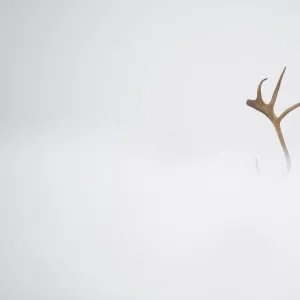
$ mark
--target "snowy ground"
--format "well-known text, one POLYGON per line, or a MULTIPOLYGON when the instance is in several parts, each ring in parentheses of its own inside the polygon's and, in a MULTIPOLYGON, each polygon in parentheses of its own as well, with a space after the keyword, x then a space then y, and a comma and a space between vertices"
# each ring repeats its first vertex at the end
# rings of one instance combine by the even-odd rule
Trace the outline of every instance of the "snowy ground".
POLYGON ((132 142, 115 139, 99 141, 100 136, 90 134, 85 137, 56 139, 22 140, 6 142, 6 148, 2 146, 3 167, 1 173, 2 185, 1 232, 3 236, 1 248, 2 258, 1 291, 9 299, 102 299, 275 299, 285 298, 287 294, 299 295, 300 238, 298 231, 300 224, 299 214, 300 206, 297 182, 293 172, 288 180, 282 178, 279 169, 277 176, 265 175, 258 178, 252 161, 242 164, 240 158, 226 156, 184 159, 179 156, 167 157, 163 154, 132 142))

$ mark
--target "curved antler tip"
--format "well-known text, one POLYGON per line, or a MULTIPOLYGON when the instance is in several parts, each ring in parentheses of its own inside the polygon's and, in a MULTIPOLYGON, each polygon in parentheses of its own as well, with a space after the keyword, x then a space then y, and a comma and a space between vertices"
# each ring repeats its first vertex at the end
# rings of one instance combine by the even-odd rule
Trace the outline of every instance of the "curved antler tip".
POLYGON ((263 78, 259 84, 259 87, 258 88, 260 89, 262 85, 262 83, 268 79, 269 78, 264 78, 264 80, 263 78))
POLYGON ((267 78, 265 78, 261 80, 260 85, 265 81, 269 79, 267 78))

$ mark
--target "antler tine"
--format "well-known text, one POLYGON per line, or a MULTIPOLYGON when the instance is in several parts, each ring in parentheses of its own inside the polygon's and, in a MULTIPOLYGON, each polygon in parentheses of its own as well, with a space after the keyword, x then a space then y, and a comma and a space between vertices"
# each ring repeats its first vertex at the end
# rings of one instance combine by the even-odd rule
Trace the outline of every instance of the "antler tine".
POLYGON ((294 105, 285 110, 278 118, 278 119, 280 123, 284 117, 289 113, 295 109, 300 106, 300 103, 298 103, 294 105))
POLYGON ((269 78, 265 78, 262 80, 261 81, 258 86, 257 91, 257 99, 255 100, 259 100, 263 101, 262 96, 261 89, 263 82, 267 80, 269 78))
POLYGON ((274 91, 271 99, 270 106, 273 108, 277 99, 278 94, 280 87, 282 79, 286 69, 286 67, 285 67, 282 72, 278 81, 276 87, 274 91))

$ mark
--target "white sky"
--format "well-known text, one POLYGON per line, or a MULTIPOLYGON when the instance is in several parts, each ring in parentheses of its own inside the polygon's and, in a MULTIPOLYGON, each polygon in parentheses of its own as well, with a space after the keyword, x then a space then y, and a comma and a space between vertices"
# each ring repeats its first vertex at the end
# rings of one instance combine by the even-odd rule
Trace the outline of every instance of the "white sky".
POLYGON ((29 299, 129 299, 231 299, 299 299, 300 256, 298 179, 300 172, 300 109, 288 115, 282 126, 292 160, 292 172, 287 180, 280 175, 286 163, 275 132, 266 117, 246 106, 246 99, 255 99, 257 86, 261 79, 268 77, 263 87, 264 100, 269 101, 282 69, 287 66, 275 111, 279 113, 300 100, 299 83, 300 74, 299 5, 296 1, 162 1, 24 1, 11 0, 0 3, 0 76, 2 84, 0 91, 1 212, 0 299, 29 299), (262 176, 257 176, 254 163, 255 156, 259 158, 262 176))

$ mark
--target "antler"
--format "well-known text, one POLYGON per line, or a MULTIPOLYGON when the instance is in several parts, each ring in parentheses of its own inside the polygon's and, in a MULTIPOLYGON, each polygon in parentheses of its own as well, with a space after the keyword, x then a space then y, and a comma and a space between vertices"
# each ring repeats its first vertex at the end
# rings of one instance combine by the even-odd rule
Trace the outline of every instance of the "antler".
MULTIPOLYGON (((283 136, 281 128, 281 122, 286 115, 295 109, 300 106, 300 103, 298 103, 285 110, 278 118, 274 111, 274 106, 276 102, 281 83, 284 74, 286 69, 286 66, 282 72, 272 96, 271 100, 269 104, 265 103, 262 97, 261 92, 261 88, 262 84, 267 78, 263 79, 260 83, 257 90, 257 96, 255 100, 247 100, 247 105, 259 111, 268 117, 272 123, 275 129, 280 141, 286 160, 286 174, 288 174, 291 168, 291 161, 289 153, 286 145, 283 136)), ((258 169, 257 160, 256 165, 258 169)))

